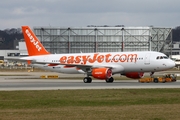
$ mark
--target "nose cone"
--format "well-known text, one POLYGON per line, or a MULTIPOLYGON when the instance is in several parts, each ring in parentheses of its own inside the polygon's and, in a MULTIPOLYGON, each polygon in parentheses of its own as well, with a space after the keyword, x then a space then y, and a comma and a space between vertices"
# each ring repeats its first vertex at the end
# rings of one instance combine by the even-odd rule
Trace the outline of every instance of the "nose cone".
POLYGON ((175 63, 173 60, 170 60, 168 64, 168 67, 171 68, 175 67, 176 64, 175 63))

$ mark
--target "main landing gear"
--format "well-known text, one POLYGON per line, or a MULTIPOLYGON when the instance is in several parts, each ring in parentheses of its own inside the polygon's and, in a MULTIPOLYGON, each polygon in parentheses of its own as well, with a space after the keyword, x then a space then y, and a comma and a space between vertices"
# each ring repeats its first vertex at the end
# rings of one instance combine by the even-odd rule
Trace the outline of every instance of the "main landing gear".
POLYGON ((107 84, 108 83, 112 83, 114 80, 114 78, 112 77, 108 78, 110 79, 106 79, 107 84))
MULTIPOLYGON (((86 83, 91 83, 92 82, 92 78, 90 77, 84 77, 83 82, 86 83)), ((114 80, 114 78, 113 77, 109 77, 111 78, 104 80, 108 83, 112 83, 114 80)))
POLYGON ((83 79, 84 83, 91 83, 92 82, 92 78, 90 77, 86 77, 83 79))

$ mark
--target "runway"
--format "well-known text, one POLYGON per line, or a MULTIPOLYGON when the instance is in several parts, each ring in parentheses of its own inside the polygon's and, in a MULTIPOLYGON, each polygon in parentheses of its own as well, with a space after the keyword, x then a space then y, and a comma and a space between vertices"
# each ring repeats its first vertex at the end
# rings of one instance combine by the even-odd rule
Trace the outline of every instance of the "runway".
POLYGON ((16 80, 10 81, 12 80, 9 80, 5 81, 1 81, 0 84, 0 91, 4 91, 23 90, 56 90, 81 89, 129 89, 152 88, 180 88, 180 81, 175 82, 171 83, 139 83, 136 81, 128 80, 116 81, 113 83, 108 83, 97 81, 93 81, 93 83, 84 83, 80 80, 65 80, 67 81, 61 80, 40 80, 42 81, 36 80, 16 80))
POLYGON ((180 88, 180 80, 175 81, 177 82, 165 83, 139 83, 138 80, 116 80, 112 83, 107 83, 103 80, 93 80, 92 83, 85 83, 81 80, 65 79, 67 80, 59 79, 39 79, 36 77, 40 75, 37 73, 30 76, 0 76, 0 91, 5 91, 24 90, 65 90, 84 89, 132 89, 151 88, 180 88))

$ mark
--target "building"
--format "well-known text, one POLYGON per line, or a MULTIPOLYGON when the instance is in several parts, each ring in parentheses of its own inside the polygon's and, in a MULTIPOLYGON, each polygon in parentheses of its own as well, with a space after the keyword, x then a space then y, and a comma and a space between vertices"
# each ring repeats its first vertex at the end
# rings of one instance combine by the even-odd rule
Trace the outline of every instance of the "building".
MULTIPOLYGON (((172 37, 171 28, 146 27, 126 27, 122 26, 110 27, 106 26, 102 27, 96 26, 88 26, 90 27, 77 28, 79 27, 72 28, 66 27, 68 28, 50 27, 34 27, 34 31, 37 36, 48 51, 58 54, 59 53, 79 53, 83 52, 84 53, 89 52, 111 52, 132 51, 158 51, 163 52, 168 55, 171 55, 172 53, 171 45, 172 41, 172 37)), ((21 40, 16 47, 15 45, 16 50, 0 50, 0 51, 1 56, 6 57, 18 57, 27 56, 28 54, 27 52, 25 43, 21 40)))
POLYGON ((91 27, 76 28, 72 28, 44 27, 34 27, 34 31, 37 36, 41 41, 45 48, 52 53, 77 53, 84 52, 82 53, 91 52, 110 52, 131 51, 155 51, 166 52, 166 54, 170 55, 172 51, 166 51, 166 49, 170 50, 171 42, 172 44, 172 39, 171 28, 146 27, 112 27, 104 26, 106 27, 89 26, 91 27))
MULTIPOLYGON (((176 42, 172 44, 172 55, 180 55, 180 42, 176 42)), ((168 51, 170 51, 169 49, 168 51)))
POLYGON ((13 57, 20 57, 27 56, 28 55, 25 43, 26 42, 22 41, 17 43, 19 44, 15 47, 17 49, 7 50, 0 50, 0 60, 3 60, 4 58, 13 57))

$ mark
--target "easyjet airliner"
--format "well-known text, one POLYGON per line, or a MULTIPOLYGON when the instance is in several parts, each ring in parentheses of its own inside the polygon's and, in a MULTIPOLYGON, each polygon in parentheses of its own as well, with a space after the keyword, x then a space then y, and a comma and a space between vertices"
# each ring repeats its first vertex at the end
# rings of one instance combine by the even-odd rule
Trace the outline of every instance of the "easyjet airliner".
POLYGON ((107 82, 111 82, 115 81, 112 75, 117 74, 125 75, 127 77, 135 79, 143 77, 144 73, 145 72, 149 72, 154 73, 154 72, 167 70, 174 67, 175 63, 164 54, 159 52, 148 51, 138 52, 118 52, 96 53, 90 53, 68 54, 51 54, 45 49, 31 29, 27 26, 22 26, 22 29, 27 48, 29 56, 20 58, 22 60, 26 60, 33 66, 52 71, 57 72, 71 74, 86 74, 86 78, 85 76, 83 80, 85 83, 91 83, 93 79, 89 76, 91 76, 95 78, 104 80, 107 82))

